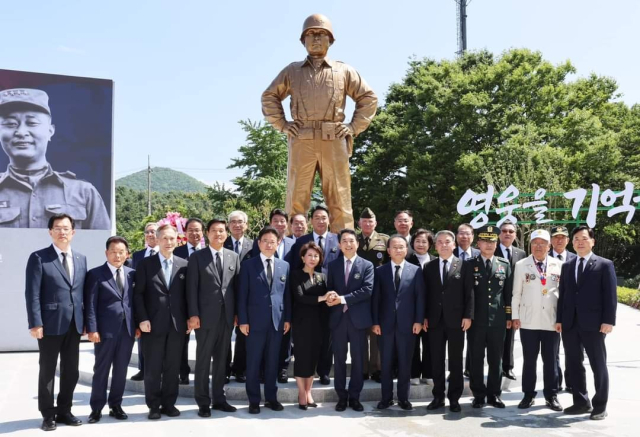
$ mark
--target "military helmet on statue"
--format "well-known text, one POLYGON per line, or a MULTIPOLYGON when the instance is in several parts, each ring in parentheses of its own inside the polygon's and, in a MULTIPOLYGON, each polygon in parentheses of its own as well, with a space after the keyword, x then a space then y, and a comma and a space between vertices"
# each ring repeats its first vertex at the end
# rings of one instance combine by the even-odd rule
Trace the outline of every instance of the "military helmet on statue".
POLYGON ((300 40, 304 43, 304 39, 306 31, 310 29, 322 29, 326 30, 329 34, 330 42, 333 43, 335 39, 334 39, 331 21, 324 15, 320 14, 313 14, 307 18, 304 22, 300 40))

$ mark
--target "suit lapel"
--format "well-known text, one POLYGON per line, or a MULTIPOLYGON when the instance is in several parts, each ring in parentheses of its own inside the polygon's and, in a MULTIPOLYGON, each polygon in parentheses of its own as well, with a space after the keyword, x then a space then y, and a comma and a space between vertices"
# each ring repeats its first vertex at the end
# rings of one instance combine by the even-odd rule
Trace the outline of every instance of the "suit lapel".
MULTIPOLYGON (((406 290, 409 284, 408 274, 409 276, 408 270, 410 269, 410 265, 409 263, 405 261, 405 264, 403 269, 402 270, 400 282, 398 290, 396 290, 396 294, 398 295, 406 290)), ((392 272, 392 277, 395 279, 394 275, 392 272)), ((395 281, 394 279, 394 287, 395 285, 395 281)), ((391 265, 390 262, 389 265, 391 265)))
POLYGON ((457 258, 455 256, 453 260, 447 274, 447 282, 448 284, 452 277, 456 274, 459 269, 462 262, 457 258))
MULTIPOLYGON (((119 291, 115 280, 107 263, 106 262, 103 266, 103 275, 106 280, 108 284, 112 289, 116 296, 117 296, 122 299, 122 296, 119 291)), ((123 271, 123 282, 124 280, 124 273, 123 271)), ((126 285, 125 288, 126 290, 126 285)))
POLYGON ((67 283, 71 286, 72 284, 71 280, 66 273, 66 272, 63 267, 59 257, 52 244, 50 247, 50 254, 53 261, 52 261, 54 265, 58 270, 67 283))
MULTIPOLYGON (((584 267, 583 273, 582 274, 580 284, 579 282, 578 287, 582 287, 583 283, 584 285, 588 278, 588 276, 595 268, 595 264, 596 264, 598 260, 595 254, 592 254, 590 258, 584 267)), ((574 268, 574 272, 575 274, 575 270, 574 268)))
POLYGON ((164 286, 165 289, 168 293, 168 288, 166 279, 164 275, 164 272, 162 264, 160 260, 159 254, 157 254, 152 257, 154 257, 154 261, 153 261, 158 272, 157 274, 161 281, 164 286))

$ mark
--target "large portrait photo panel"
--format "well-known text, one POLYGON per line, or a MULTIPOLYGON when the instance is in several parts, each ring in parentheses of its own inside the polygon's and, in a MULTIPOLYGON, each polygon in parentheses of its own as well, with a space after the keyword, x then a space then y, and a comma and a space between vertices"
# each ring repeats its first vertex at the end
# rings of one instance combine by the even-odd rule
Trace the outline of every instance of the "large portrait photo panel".
POLYGON ((92 267, 104 260, 104 242, 111 234, 115 212, 113 172, 113 106, 114 84, 111 80, 7 70, 0 69, 0 276, 3 284, 0 288, 0 298, 4 303, 0 308, 0 328, 5 335, 0 340, 0 350, 19 350, 37 348, 37 343, 29 341, 24 300, 25 266, 30 253, 52 244, 47 230, 49 217, 63 212, 74 218, 76 231, 72 247, 87 256, 88 266, 92 267))

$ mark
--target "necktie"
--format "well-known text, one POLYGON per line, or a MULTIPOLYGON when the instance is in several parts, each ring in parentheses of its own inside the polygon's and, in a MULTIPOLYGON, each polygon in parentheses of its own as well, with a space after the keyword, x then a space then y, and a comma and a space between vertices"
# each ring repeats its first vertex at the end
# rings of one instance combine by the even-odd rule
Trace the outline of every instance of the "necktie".
POLYGON ((537 262, 537 264, 539 271, 542 271, 543 269, 543 263, 541 262, 537 262))
POLYGON ((222 267, 222 263, 221 259, 220 254, 219 252, 216 252, 216 267, 220 280, 222 281, 223 272, 222 267))
POLYGON ((65 271, 69 280, 72 281, 70 268, 67 257, 67 253, 63 252, 61 252, 63 259, 62 263, 65 271))
POLYGON ((467 255, 467 253, 465 252, 461 252, 461 258, 463 262, 466 261, 467 255))
POLYGON ((448 271, 447 266, 448 260, 443 260, 442 277, 442 285, 445 286, 447 282, 447 275, 448 271))
POLYGON ((558 253, 557 258, 562 261, 563 259, 563 257, 560 253, 559 255, 558 253))
POLYGON ((152 248, 149 252, 149 256, 154 256, 156 253, 157 252, 153 249, 152 248))
POLYGON ((266 259, 267 265, 267 278, 269 286, 270 290, 271 289, 273 280, 273 273, 271 263, 272 260, 270 259, 266 259))
POLYGON ((507 260, 510 261, 511 261, 511 249, 507 248, 506 250, 507 260))
POLYGON ((324 252, 323 236, 318 236, 318 244, 321 250, 322 249, 324 252))
POLYGON ((400 273, 400 265, 396 265, 395 268, 394 282, 396 293, 398 292, 400 283, 400 278, 401 280, 400 273))
POLYGON ((119 267, 116 271, 116 284, 121 295, 124 293, 124 284, 122 276, 122 271, 119 267))
POLYGON ((579 261, 578 269, 577 274, 577 284, 580 285, 581 283, 581 279, 583 274, 584 266, 584 258, 581 257, 579 261))
POLYGON ((491 274, 492 268, 491 260, 489 259, 488 258, 485 262, 485 266, 488 277, 491 274))
POLYGON ((196 248, 193 246, 192 245, 188 254, 188 258, 189 257, 195 252, 196 248))
POLYGON ((347 260, 346 262, 345 275, 345 287, 348 283, 348 281, 351 268, 351 260, 347 260))
POLYGON ((169 260, 165 258, 164 263, 164 271, 165 279, 167 286, 168 290, 170 288, 171 280, 171 265, 169 260))
POLYGON ((370 242, 370 238, 369 237, 365 237, 364 242, 364 251, 368 251, 370 242))
POLYGON ((234 250, 236 254, 240 254, 240 250, 239 247, 240 241, 238 240, 235 241, 234 250))

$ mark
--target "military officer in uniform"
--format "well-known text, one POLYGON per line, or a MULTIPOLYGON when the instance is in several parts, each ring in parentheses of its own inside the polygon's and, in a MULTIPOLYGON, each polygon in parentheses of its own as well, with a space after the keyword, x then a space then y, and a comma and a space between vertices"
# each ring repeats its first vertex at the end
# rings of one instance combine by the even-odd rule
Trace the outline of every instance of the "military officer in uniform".
POLYGON ((474 286, 474 297, 475 307, 473 324, 469 333, 468 347, 470 351, 471 362, 470 377, 470 386, 474 397, 472 403, 472 408, 481 408, 485 403, 485 397, 488 404, 498 408, 504 408, 505 404, 500 400, 502 379, 502 359, 506 330, 511 328, 512 275, 510 263, 505 259, 494 255, 498 239, 498 228, 494 226, 484 226, 478 230, 478 246, 481 254, 468 260, 469 266, 473 272, 474 286), (484 383, 484 370, 485 348, 487 353, 488 371, 487 384, 484 383))
MULTIPOLYGON (((387 250, 387 243, 389 236, 375 231, 377 224, 376 217, 373 211, 367 207, 362 211, 359 221, 359 226, 362 232, 357 236, 358 246, 357 254, 370 262, 374 265, 374 269, 381 266, 389 261, 389 256, 387 250)), ((367 337, 364 352, 364 377, 366 381, 371 374, 371 378, 377 382, 381 382, 381 367, 377 336, 369 329, 367 332, 367 337)))
POLYGON ((50 217, 63 213, 74 217, 76 229, 111 229, 110 219, 101 196, 93 185, 85 181, 77 180, 74 173, 53 171, 46 158, 47 147, 55 131, 48 102, 48 96, 43 90, 29 89, 12 89, 0 91, 0 143, 9 160, 9 165, 6 172, 0 174, 0 227, 17 228, 46 228, 50 217))
POLYGON ((322 191, 330 212, 331 228, 335 233, 344 228, 354 229, 354 223, 351 199, 351 185, 349 159, 353 150, 353 138, 365 130, 372 120, 377 108, 377 97, 355 69, 344 63, 327 59, 327 53, 334 40, 331 22, 323 14, 313 14, 305 20, 300 39, 309 54, 302 62, 295 62, 285 67, 262 94, 262 108, 264 116, 277 130, 287 134, 289 147, 286 208, 290 215, 305 213, 309 210, 314 177, 318 169, 322 182, 322 191), (345 123, 345 113, 346 95, 355 101, 355 110, 350 122, 345 123), (282 101, 291 95, 291 114, 293 121, 286 121, 282 101))

